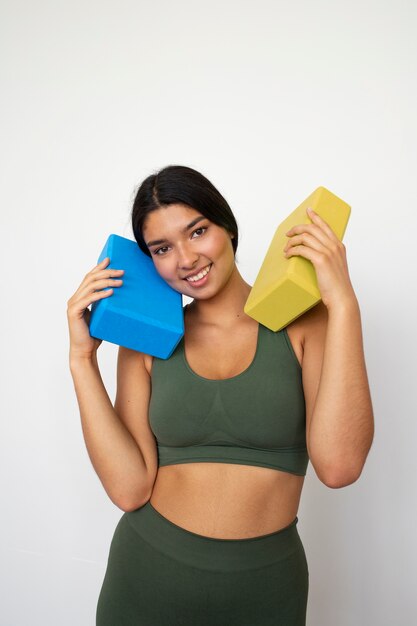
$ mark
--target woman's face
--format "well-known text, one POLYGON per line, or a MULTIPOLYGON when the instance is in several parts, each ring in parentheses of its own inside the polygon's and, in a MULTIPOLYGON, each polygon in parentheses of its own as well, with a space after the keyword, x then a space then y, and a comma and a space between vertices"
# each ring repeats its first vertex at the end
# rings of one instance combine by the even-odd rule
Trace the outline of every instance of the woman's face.
POLYGON ((206 299, 213 296, 227 283, 235 266, 235 260, 231 236, 225 229, 210 221, 197 210, 181 204, 174 204, 148 213, 143 229, 143 235, 158 273, 175 290, 190 297, 206 299), (206 276, 195 281, 186 280, 187 276, 196 277, 202 270, 207 271, 209 265, 210 269, 206 276))

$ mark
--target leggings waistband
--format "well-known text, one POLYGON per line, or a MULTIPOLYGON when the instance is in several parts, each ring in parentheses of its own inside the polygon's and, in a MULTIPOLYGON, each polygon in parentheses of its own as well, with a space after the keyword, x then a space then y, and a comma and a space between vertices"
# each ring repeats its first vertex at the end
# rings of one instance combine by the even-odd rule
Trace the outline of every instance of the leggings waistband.
POLYGON ((134 511, 125 513, 122 518, 126 520, 134 531, 153 547, 166 555, 195 567, 219 571, 226 571, 248 569, 263 567, 277 562, 287 558, 296 551, 300 550, 301 542, 297 529, 298 516, 289 525, 272 533, 253 537, 238 539, 231 539, 215 538, 198 534, 181 527, 169 520, 155 509, 149 501, 145 505, 134 511))

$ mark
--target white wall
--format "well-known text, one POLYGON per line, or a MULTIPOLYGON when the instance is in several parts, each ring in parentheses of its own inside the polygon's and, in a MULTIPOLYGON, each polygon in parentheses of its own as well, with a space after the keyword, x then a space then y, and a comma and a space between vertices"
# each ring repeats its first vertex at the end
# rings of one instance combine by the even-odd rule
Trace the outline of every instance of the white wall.
MULTIPOLYGON (((105 568, 110 540, 121 512, 110 502, 92 468, 84 446, 68 362, 67 301, 96 260, 109 233, 131 236, 129 213, 136 186, 154 170, 172 163, 192 166, 208 176, 230 202, 240 226, 239 267, 247 281, 252 283, 277 224, 319 185, 324 185, 351 204, 352 212, 345 237, 351 278, 361 307, 366 358, 376 421, 375 441, 360 481, 339 491, 325 488, 309 467, 298 522, 311 569, 308 626, 408 626, 416 621, 416 493, 417 481, 415 373, 416 341, 415 323, 416 305, 416 31, 417 5, 411 1, 248 1, 166 2, 87 0, 27 2, 3 0, 0 11, 1 37, 2 254, 1 359, 2 368, 1 469, 1 626, 91 626, 105 568)), ((98 358, 108 392, 114 399, 117 346, 103 342, 98 358)))

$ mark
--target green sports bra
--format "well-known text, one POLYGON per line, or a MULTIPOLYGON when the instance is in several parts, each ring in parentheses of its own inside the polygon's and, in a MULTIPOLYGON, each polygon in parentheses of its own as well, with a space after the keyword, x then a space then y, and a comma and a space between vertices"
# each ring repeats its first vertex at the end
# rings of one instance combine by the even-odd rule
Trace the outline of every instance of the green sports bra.
POLYGON ((305 403, 302 381, 302 369, 296 356, 285 328, 275 332, 259 323, 256 353, 253 360, 246 370, 235 376, 221 380, 204 378, 193 371, 186 360, 183 336, 168 359, 153 358, 151 379, 152 387, 149 409, 149 422, 157 443, 159 466, 196 462, 214 462, 261 466, 305 476, 309 459, 306 446, 305 403))

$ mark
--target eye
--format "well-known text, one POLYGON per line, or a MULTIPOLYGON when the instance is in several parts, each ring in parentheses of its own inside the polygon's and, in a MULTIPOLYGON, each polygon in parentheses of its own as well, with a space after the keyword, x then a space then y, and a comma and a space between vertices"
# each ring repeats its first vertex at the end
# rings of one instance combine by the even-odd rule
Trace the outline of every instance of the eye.
MULTIPOLYGON (((164 250, 168 250, 169 246, 162 246, 153 251, 153 253, 157 256, 164 256, 165 254, 164 250), (161 252, 162 249, 162 254, 161 252)), ((200 227, 193 230, 192 235, 194 235, 194 233, 198 233, 200 231, 204 231, 204 232, 196 236, 200 237, 207 230, 208 226, 200 226, 200 227)))
POLYGON ((160 255, 159 255, 159 251, 167 248, 167 246, 166 246, 159 248, 155 250, 153 254, 156 255, 157 255, 162 256, 160 255))
POLYGON ((192 234, 197 233, 195 232, 202 231, 200 230, 206 231, 208 227, 201 227, 197 228, 196 230, 194 230, 192 234))

